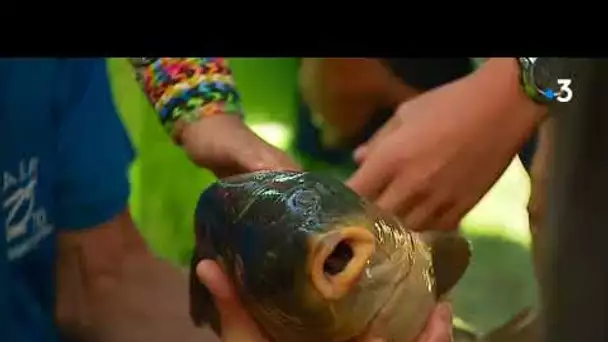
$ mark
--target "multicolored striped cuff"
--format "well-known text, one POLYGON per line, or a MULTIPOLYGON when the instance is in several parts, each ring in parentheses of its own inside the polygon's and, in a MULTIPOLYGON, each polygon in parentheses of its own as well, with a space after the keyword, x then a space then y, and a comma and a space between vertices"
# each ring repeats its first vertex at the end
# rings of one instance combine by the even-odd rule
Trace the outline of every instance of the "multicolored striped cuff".
POLYGON ((162 57, 160 58, 128 58, 136 71, 138 81, 157 112, 161 122, 167 131, 174 139, 178 138, 184 123, 195 122, 202 118, 220 114, 232 114, 242 116, 242 108, 231 70, 225 58, 213 58, 191 57, 182 58, 162 57))

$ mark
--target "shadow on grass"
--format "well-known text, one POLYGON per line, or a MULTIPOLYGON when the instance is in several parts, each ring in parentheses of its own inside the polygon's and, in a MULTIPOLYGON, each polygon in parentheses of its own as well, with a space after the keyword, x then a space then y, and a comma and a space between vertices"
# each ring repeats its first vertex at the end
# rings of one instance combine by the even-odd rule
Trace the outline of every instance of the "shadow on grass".
POLYGON ((472 262, 464 276, 455 289, 452 296, 455 315, 480 333, 485 333, 502 324, 527 306, 534 305, 537 299, 536 285, 530 251, 525 245, 503 237, 499 235, 469 234, 465 234, 472 244, 473 252, 472 262))

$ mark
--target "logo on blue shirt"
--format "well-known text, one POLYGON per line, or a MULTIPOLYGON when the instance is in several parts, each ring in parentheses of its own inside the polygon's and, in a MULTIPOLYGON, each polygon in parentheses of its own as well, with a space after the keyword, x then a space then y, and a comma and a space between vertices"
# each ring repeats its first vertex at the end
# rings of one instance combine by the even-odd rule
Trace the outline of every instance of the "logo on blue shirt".
POLYGON ((36 195, 38 176, 39 158, 32 157, 20 160, 18 164, 11 170, 3 170, 0 184, 2 203, 2 207, 5 212, 5 228, 6 240, 9 247, 8 256, 10 260, 20 258, 36 247, 38 243, 52 232, 53 226, 47 222, 47 209, 36 204, 36 195))

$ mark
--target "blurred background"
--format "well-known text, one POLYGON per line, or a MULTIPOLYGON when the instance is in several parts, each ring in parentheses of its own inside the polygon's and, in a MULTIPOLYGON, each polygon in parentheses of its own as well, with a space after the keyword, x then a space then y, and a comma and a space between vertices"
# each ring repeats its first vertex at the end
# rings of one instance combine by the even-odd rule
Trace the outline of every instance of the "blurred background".
MULTIPOLYGON (((453 300, 456 315, 460 321, 479 333, 483 333, 501 324, 523 308, 536 303, 536 292, 529 250, 529 238, 526 208, 529 191, 529 179, 517 157, 502 177, 482 200, 463 220, 461 228, 473 245, 473 261, 465 276, 454 291, 453 300)), ((133 78, 132 69, 124 59, 108 59, 115 99, 138 153, 138 158, 131 170, 132 191, 131 206, 133 215, 144 236, 158 255, 182 266, 188 265, 193 245, 193 213, 199 194, 214 180, 214 176, 192 165, 180 149, 174 146, 162 129, 151 107, 133 78)), ((272 144, 289 152, 308 169, 332 174, 343 179, 352 171, 352 165, 336 166, 303 156, 294 146, 294 128, 297 124, 298 98, 297 87, 299 60, 295 58, 235 58, 229 59, 246 111, 246 120, 255 132, 272 144)))

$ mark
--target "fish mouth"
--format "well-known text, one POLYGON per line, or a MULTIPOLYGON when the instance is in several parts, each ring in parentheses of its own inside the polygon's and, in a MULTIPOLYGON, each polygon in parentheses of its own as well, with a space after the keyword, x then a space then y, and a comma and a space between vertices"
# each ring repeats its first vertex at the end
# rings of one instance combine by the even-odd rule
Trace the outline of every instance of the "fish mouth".
POLYGON ((313 285, 326 300, 338 300, 347 294, 357 282, 362 275, 368 261, 375 251, 375 236, 368 230, 362 227, 351 226, 342 228, 316 238, 311 241, 311 251, 310 274, 313 285))

